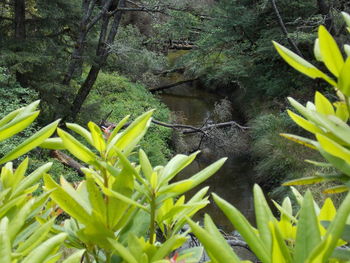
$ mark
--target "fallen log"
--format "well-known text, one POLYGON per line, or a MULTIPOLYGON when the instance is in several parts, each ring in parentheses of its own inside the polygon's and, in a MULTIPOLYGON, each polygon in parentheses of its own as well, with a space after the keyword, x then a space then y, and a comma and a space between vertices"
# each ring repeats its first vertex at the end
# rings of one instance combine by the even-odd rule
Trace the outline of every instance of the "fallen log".
POLYGON ((78 174, 80 177, 84 177, 85 175, 81 169, 81 168, 85 167, 79 163, 69 156, 62 152, 58 150, 52 150, 50 153, 51 157, 55 158, 56 159, 66 166, 71 168, 75 170, 78 174))
POLYGON ((199 79, 197 78, 191 78, 193 79, 189 79, 180 81, 173 83, 158 87, 150 88, 149 90, 151 93, 167 89, 177 86, 187 83, 193 82, 194 81, 199 79))

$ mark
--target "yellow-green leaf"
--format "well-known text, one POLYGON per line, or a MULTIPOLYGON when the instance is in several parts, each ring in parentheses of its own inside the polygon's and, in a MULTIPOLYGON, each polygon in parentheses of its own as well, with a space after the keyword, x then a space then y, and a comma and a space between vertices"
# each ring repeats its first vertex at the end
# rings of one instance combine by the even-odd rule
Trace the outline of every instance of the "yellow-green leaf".
POLYGON ((304 74, 313 79, 317 78, 321 78, 325 80, 330 84, 333 86, 336 86, 336 84, 333 80, 310 63, 291 51, 283 46, 275 42, 273 42, 274 45, 276 49, 283 59, 291 66, 300 72, 304 74))
POLYGON ((327 115, 333 115, 335 114, 333 106, 329 100, 319 92, 317 91, 316 90, 315 97, 315 105, 317 112, 327 115))
POLYGON ((341 92, 347 96, 350 96, 350 57, 348 57, 343 67, 340 72, 338 80, 338 87, 341 92))
POLYGON ((350 151, 345 148, 344 147, 325 136, 320 134, 317 134, 316 136, 322 148, 323 149, 327 152, 335 156, 344 160, 349 163, 350 163, 350 151))
POLYGON ((324 63, 327 67, 330 72, 337 77, 339 76, 344 64, 344 61, 341 53, 336 42, 324 26, 321 25, 319 28, 318 33, 320 45, 320 49, 321 53, 324 63))
POLYGON ((50 149, 55 150, 60 150, 65 149, 65 147, 61 138, 57 137, 53 138, 49 138, 45 140, 44 141, 44 142, 39 145, 42 148, 50 149))
POLYGON ((85 162, 85 163, 92 164, 97 160, 97 157, 92 151, 82 144, 71 135, 64 131, 60 129, 57 129, 58 134, 61 138, 63 141, 64 145, 69 152, 79 159, 85 162))
POLYGON ((95 123, 91 122, 89 122, 88 125, 93 140, 93 144, 94 146, 100 153, 102 155, 106 149, 106 143, 104 139, 100 128, 95 123))
POLYGON ((58 120, 46 126, 27 139, 15 148, 8 153, 2 158, 0 160, 0 164, 7 162, 16 158, 26 153, 34 148, 38 146, 45 140, 51 136, 54 132, 60 120, 58 120))

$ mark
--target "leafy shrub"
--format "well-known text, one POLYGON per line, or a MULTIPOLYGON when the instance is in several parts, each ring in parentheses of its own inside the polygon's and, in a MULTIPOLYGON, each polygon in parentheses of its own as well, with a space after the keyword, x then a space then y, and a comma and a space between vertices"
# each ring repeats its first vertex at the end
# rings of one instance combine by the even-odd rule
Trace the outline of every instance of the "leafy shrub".
MULTIPOLYGON (((79 122, 85 124, 90 119, 96 122, 101 122, 109 113, 108 122, 116 123, 126 115, 132 113, 131 118, 134 118, 146 111, 152 109, 156 109, 154 116, 155 119, 166 122, 169 120, 169 111, 166 106, 150 94, 143 85, 131 82, 124 77, 117 75, 101 72, 97 80, 93 90, 89 96, 86 105, 81 112, 79 116, 79 122), (95 112, 92 117, 91 112, 95 112)), ((152 126, 149 131, 141 142, 141 147, 146 151, 153 165, 163 164, 167 161, 171 153, 168 146, 168 141, 171 135, 171 130, 167 128, 156 126, 152 126)))

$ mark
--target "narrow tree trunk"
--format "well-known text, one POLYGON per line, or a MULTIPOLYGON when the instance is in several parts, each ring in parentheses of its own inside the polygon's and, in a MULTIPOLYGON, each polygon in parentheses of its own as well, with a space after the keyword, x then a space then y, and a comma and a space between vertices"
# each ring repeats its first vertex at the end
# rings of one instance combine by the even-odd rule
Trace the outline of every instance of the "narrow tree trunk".
POLYGON ((18 39, 25 39, 26 37, 25 18, 25 0, 15 0, 14 4, 15 12, 14 26, 15 32, 15 38, 18 39))
MULTIPOLYGON (((105 63, 108 57, 109 53, 108 47, 113 44, 116 35, 119 27, 122 16, 122 11, 119 11, 114 14, 113 21, 110 26, 109 23, 110 17, 106 16, 109 14, 104 15, 102 24, 98 46, 96 51, 96 55, 95 64, 92 66, 86 79, 80 88, 73 102, 70 113, 67 117, 72 120, 75 121, 78 114, 81 108, 92 88, 95 83, 100 70, 105 63)), ((125 7, 125 0, 119 0, 118 7, 125 7)))
POLYGON ((286 28, 282 18, 276 4, 276 2, 275 0, 271 0, 271 3, 277 17, 278 21, 279 24, 282 30, 287 39, 287 40, 292 47, 292 48, 299 56, 303 57, 301 52, 294 41, 289 37, 289 34, 286 28))

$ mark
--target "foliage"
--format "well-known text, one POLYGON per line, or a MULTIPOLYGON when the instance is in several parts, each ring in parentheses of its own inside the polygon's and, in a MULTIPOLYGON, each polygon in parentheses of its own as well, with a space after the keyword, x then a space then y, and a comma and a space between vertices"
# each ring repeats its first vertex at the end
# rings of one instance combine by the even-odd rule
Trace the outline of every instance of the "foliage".
POLYGON ((165 68, 167 64, 165 56, 163 54, 150 50, 145 44, 148 40, 145 36, 141 34, 137 28, 131 25, 129 25, 120 29, 116 39, 115 44, 111 46, 111 50, 112 54, 109 58, 107 69, 110 71, 116 71, 120 74, 126 76, 135 82, 139 82, 144 84, 147 86, 158 86, 158 79, 152 74, 156 72, 160 72, 165 68))
MULTIPOLYGON (((149 93, 143 85, 134 83, 119 75, 101 72, 96 82, 94 89, 90 95, 82 112, 79 116, 79 123, 85 123, 90 119, 96 122, 100 122, 110 113, 107 121, 115 123, 126 115, 131 113, 131 118, 134 118, 146 111, 152 109, 156 109, 154 117, 158 120, 166 122, 169 121, 169 112, 167 108, 149 93), (90 113, 94 112, 93 117, 90 113)), ((141 142, 141 146, 145 151, 154 165, 165 164, 170 156, 170 151, 168 147, 168 141, 171 135, 171 130, 167 128, 156 126, 151 126, 149 131, 141 142)))
MULTIPOLYGON (((291 104, 302 116, 288 110, 289 115, 295 123, 307 131, 313 134, 316 140, 289 134, 281 134, 285 137, 317 151, 326 159, 326 163, 312 162, 317 166, 333 166, 338 170, 337 174, 327 174, 317 175, 290 182, 287 184, 306 184, 315 183, 323 181, 337 181, 343 184, 324 191, 329 192, 336 192, 347 191, 350 173, 348 168, 349 164, 348 153, 348 132, 350 129, 347 123, 349 116, 349 91, 350 83, 349 79, 350 61, 349 56, 345 61, 335 41, 326 29, 321 25, 318 31, 318 38, 315 43, 315 57, 322 62, 337 80, 321 71, 308 62, 284 47, 274 42, 274 44, 278 52, 286 61, 290 65, 299 71, 311 78, 321 78, 333 86, 337 94, 338 101, 332 103, 323 95, 319 92, 315 92, 315 98, 314 103, 308 102, 305 107, 294 99, 288 98, 291 104)), ((348 18, 349 14, 343 13, 344 17, 348 18)))
POLYGON ((281 182, 294 179, 309 174, 313 174, 322 170, 311 166, 303 160, 308 159, 315 159, 320 161, 320 157, 318 153, 308 148, 300 149, 299 145, 288 141, 276 134, 287 131, 291 133, 299 133, 302 131, 293 122, 286 113, 275 114, 269 113, 262 113, 249 122, 251 139, 251 154, 255 161, 254 170, 254 181, 263 187, 267 191, 269 191, 272 197, 277 200, 282 200, 289 188, 280 186, 281 182))
MULTIPOLYGON (((346 198, 338 210, 336 210, 331 200, 327 199, 321 209, 317 205, 314 201, 311 192, 308 191, 303 198, 294 188, 293 191, 300 205, 300 209, 294 214, 289 197, 285 198, 282 204, 274 203, 281 215, 279 220, 275 218, 259 186, 254 185, 254 202, 256 218, 256 228, 252 226, 244 216, 234 207, 218 196, 214 194, 214 199, 216 203, 225 214, 247 243, 251 249, 261 262, 316 262, 348 262, 350 251, 335 248, 349 242, 349 236, 345 234, 344 228, 348 229, 350 225, 346 225, 348 216, 350 213, 350 193, 346 198)), ((210 216, 206 214, 204 222, 204 228, 199 226, 189 219, 188 221, 192 229, 205 248, 213 262, 241 262, 215 225, 210 216)))
MULTIPOLYGON (((67 235, 63 233, 57 234, 51 230, 55 220, 55 216, 52 205, 48 205, 49 192, 33 198, 32 193, 39 187, 39 181, 42 177, 51 167, 53 163, 48 163, 40 167, 27 176, 25 176, 28 167, 29 159, 27 158, 18 165, 17 169, 14 169, 13 165, 10 161, 24 154, 44 142, 57 128, 58 120, 40 130, 29 138, 25 140, 19 145, 0 159, 0 163, 8 162, 1 170, 0 181, 0 243, 1 259, 3 263, 18 262, 56 262, 61 256, 57 251, 59 247, 67 235)), ((27 106, 11 112, 0 120, 0 141, 5 140, 24 130, 37 118, 39 111, 35 111, 39 103, 38 101, 27 106)))
MULTIPOLYGON (((146 154, 140 149, 139 156, 140 167, 133 164, 127 159, 144 135, 151 121, 152 110, 139 117, 122 132, 121 129, 127 121, 128 117, 124 118, 111 133, 104 137, 99 127, 91 121, 88 125, 89 131, 76 124, 67 123, 67 127, 84 138, 95 150, 92 150, 82 144, 70 134, 58 128, 59 138, 52 138, 42 146, 52 148, 64 148, 77 158, 87 164, 90 168, 82 168, 87 178, 75 189, 61 176, 59 185, 48 175, 44 176, 45 187, 46 191, 54 191, 49 195, 62 209, 72 217, 64 222, 63 230, 68 233, 68 242, 70 246, 86 249, 87 257, 92 256, 97 262, 101 259, 109 263, 113 256, 116 262, 158 262, 185 242, 186 238, 178 233, 185 222, 184 215, 190 216, 208 203, 206 195, 208 188, 204 188, 185 204, 185 197, 181 195, 198 185, 217 171, 226 159, 220 160, 190 178, 174 183, 169 183, 179 172, 193 161, 197 153, 188 156, 182 155, 177 155, 164 167, 158 166, 153 169, 146 154), (160 244, 156 243, 156 225, 162 232, 164 242, 160 244), (149 225, 148 238, 146 231, 149 225), (122 258, 117 260, 116 255, 122 258)), ((186 256, 193 257, 192 253, 186 256)))

